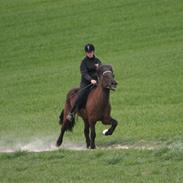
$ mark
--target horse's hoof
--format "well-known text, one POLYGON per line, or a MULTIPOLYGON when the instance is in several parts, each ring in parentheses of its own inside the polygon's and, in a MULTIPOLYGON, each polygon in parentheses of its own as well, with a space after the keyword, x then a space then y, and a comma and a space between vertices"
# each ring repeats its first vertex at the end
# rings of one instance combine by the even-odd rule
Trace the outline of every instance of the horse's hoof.
POLYGON ((95 145, 91 145, 91 149, 96 149, 96 146, 95 145))
POLYGON ((59 147, 61 145, 58 143, 56 143, 56 147, 59 147))
POLYGON ((63 143, 58 141, 57 141, 56 144, 57 148, 58 147, 63 143))
POLYGON ((104 135, 107 136, 112 135, 112 131, 110 130, 105 131, 104 129, 105 133, 104 135))
POLYGON ((102 134, 105 135, 106 135, 106 134, 108 131, 108 129, 104 129, 106 130, 103 130, 102 134))

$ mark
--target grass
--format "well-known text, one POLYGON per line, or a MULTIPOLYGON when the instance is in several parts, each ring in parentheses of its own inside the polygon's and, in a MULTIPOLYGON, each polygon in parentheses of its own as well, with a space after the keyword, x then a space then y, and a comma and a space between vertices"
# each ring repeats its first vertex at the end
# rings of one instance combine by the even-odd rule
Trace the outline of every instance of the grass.
POLYGON ((183 177, 181 173, 183 169, 183 163, 182 165, 183 155, 181 150, 177 152, 166 149, 154 151, 136 151, 132 150, 118 151, 107 151, 103 150, 87 151, 80 151, 80 152, 64 150, 58 151, 54 153, 31 153, 19 152, 12 154, 0 154, 1 166, 1 181, 4 182, 75 182, 91 182, 95 179, 95 182, 137 182, 141 183, 154 182, 181 182, 183 177), (9 172, 11 172, 11 176, 9 176, 9 172))
MULTIPOLYGON (((127 144, 143 142, 162 142, 166 144, 172 144, 172 148, 165 151, 161 149, 163 155, 169 159, 162 158, 161 154, 153 151, 140 151, 130 150, 124 151, 102 150, 82 152, 64 151, 37 154, 20 152, 13 154, 0 154, 1 178, 2 182, 38 182, 37 178, 39 178, 41 182, 59 181, 66 182, 75 182, 77 177, 79 182, 90 182, 94 180, 101 182, 104 178, 106 182, 181 182, 182 161, 181 156, 183 123, 183 43, 183 26, 182 22, 183 14, 182 0, 171 1, 167 0, 143 0, 91 1, 81 0, 61 1, 35 0, 27 1, 23 0, 5 1, 0 0, 0 92, 0 145, 12 145, 18 142, 25 142, 35 138, 57 138, 59 131, 58 116, 63 106, 68 89, 79 85, 80 77, 79 68, 80 62, 84 55, 83 46, 90 41, 96 45, 96 54, 103 62, 112 64, 119 84, 118 91, 111 93, 112 115, 120 123, 113 136, 106 138, 100 134, 105 127, 101 123, 97 124, 97 133, 96 144, 107 145, 118 143, 127 144), (143 162, 134 164, 129 162, 137 160, 143 162), (97 166, 97 171, 92 170, 97 166), (36 178, 35 174, 41 175, 36 178), (87 165, 89 160, 91 164, 87 165), (73 171, 77 173, 72 175, 73 171)), ((79 118, 73 133, 67 133, 64 139, 74 142, 84 142, 83 133, 83 124, 79 118)))

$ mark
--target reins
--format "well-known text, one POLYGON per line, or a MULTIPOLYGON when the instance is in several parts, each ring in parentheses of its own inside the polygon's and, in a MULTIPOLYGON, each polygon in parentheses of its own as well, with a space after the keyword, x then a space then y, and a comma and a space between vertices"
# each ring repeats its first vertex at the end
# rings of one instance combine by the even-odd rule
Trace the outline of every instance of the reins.
MULTIPOLYGON (((80 92, 92 85, 93 85, 91 88, 95 87, 94 86, 91 82, 90 84, 89 84, 86 86, 82 88, 80 88, 78 92, 80 92)), ((71 94, 67 100, 69 100, 74 96, 78 94, 79 93, 73 93, 72 96, 71 94)))

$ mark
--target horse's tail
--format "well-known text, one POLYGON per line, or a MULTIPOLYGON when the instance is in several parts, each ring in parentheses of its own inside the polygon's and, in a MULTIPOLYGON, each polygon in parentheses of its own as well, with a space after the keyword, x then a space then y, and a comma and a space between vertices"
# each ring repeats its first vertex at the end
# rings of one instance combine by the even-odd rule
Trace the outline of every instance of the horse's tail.
POLYGON ((72 121, 68 121, 66 118, 65 120, 66 116, 71 109, 72 105, 71 104, 71 100, 74 100, 75 96, 76 97, 79 90, 79 88, 74 88, 70 90, 67 95, 66 100, 65 106, 63 110, 61 112, 59 116, 59 124, 62 125, 64 124, 66 128, 66 130, 72 131, 73 127, 74 129, 75 121, 75 116, 72 121))
MULTIPOLYGON (((72 121, 67 121, 67 126, 66 130, 72 131, 73 127, 74 129, 75 123, 75 116, 72 121)), ((59 117, 59 124, 62 125, 63 125, 64 119, 64 109, 63 109, 59 117)))
POLYGON ((63 124, 64 114, 64 109, 63 109, 59 117, 59 124, 62 125, 63 124))

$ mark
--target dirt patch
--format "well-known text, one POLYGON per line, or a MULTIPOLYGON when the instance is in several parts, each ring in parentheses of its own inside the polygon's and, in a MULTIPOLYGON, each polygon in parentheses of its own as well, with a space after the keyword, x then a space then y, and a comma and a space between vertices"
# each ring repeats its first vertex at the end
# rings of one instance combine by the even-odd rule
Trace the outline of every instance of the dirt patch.
MULTIPOLYGON (((22 143, 18 142, 16 144, 9 146, 5 145, 7 146, 0 145, 0 152, 1 152, 9 153, 18 151, 37 152, 56 151, 56 150, 63 149, 79 151, 87 150, 85 144, 67 141, 64 141, 64 142, 60 148, 56 147, 55 144, 55 139, 50 139, 35 139, 30 141, 26 143, 22 143)), ((179 149, 183 149, 183 144, 182 142, 174 143, 176 142, 167 145, 166 143, 160 142, 151 142, 142 141, 132 144, 119 144, 101 145, 97 146, 97 149, 101 149, 105 150, 110 149, 117 149, 115 150, 124 149, 129 149, 148 150, 153 150, 162 148, 179 149)))
POLYGON ((80 144, 69 142, 64 142, 62 146, 60 147, 61 148, 56 147, 54 139, 53 141, 40 139, 35 139, 32 141, 30 141, 26 143, 17 142, 16 144, 10 146, 6 145, 2 146, 1 144, 0 147, 0 152, 4 152, 9 153, 19 151, 35 152, 39 152, 54 151, 61 149, 59 148, 65 149, 74 150, 86 150, 86 149, 84 144, 80 144))

